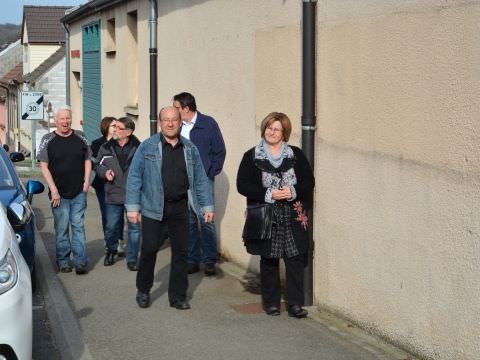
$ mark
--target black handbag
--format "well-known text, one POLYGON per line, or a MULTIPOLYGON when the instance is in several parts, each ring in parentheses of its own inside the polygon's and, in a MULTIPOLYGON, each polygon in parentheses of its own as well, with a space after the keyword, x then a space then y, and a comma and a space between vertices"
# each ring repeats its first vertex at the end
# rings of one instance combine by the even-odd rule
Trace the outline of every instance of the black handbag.
POLYGON ((246 217, 245 224, 243 230, 242 237, 245 241, 250 240, 266 240, 271 238, 272 225, 273 221, 273 205, 269 204, 256 204, 254 205, 248 205, 246 209, 246 217))

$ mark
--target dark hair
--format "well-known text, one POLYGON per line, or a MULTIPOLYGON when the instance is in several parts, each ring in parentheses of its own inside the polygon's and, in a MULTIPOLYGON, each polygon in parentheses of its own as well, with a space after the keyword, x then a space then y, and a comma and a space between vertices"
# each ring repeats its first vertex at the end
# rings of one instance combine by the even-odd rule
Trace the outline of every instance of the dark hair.
POLYGON ((135 123, 131 118, 127 117, 121 117, 115 121, 122 123, 125 127, 127 129, 131 130, 132 132, 133 133, 135 129, 135 123))
POLYGON ((113 121, 117 121, 115 117, 107 116, 103 118, 100 123, 100 131, 102 135, 106 138, 108 135, 108 130, 110 125, 113 121))
POLYGON ((284 142, 288 142, 292 129, 291 121, 286 114, 278 112, 272 112, 265 117, 262 122, 260 126, 261 132, 261 137, 264 138, 266 129, 274 122, 278 120, 281 124, 283 129, 282 133, 284 142))
POLYGON ((183 92, 174 96, 173 100, 179 102, 183 110, 186 106, 188 106, 190 110, 194 112, 197 111, 197 108, 194 96, 191 94, 187 92, 183 92))

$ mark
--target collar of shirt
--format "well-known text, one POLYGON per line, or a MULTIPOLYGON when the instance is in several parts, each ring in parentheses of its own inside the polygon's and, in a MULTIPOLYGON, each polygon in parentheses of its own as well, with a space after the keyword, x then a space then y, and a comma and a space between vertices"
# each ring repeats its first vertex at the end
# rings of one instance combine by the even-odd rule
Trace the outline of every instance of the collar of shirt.
POLYGON ((183 125, 185 125, 193 127, 197 120, 197 113, 196 111, 193 117, 190 122, 188 122, 182 121, 183 125))
POLYGON ((197 113, 196 111, 191 121, 190 122, 182 121, 181 133, 181 137, 182 136, 190 140, 190 133, 194 126, 196 121, 197 121, 197 113))
POLYGON ((183 143, 181 139, 181 136, 178 136, 178 141, 176 145, 174 146, 167 142, 163 134, 160 133, 160 138, 162 145, 163 148, 167 146, 171 146, 173 148, 179 146, 183 146, 183 143))
POLYGON ((114 144, 115 149, 119 149, 120 151, 124 151, 125 149, 129 149, 131 145, 131 143, 130 138, 122 147, 115 139, 114 144))

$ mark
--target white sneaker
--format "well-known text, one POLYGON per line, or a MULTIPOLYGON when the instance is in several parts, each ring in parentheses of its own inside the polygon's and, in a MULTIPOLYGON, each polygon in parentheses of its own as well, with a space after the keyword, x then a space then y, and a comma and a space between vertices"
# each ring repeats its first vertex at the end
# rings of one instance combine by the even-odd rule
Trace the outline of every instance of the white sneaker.
POLYGON ((119 240, 119 243, 117 249, 117 256, 121 257, 125 257, 125 252, 126 244, 124 240, 119 240))

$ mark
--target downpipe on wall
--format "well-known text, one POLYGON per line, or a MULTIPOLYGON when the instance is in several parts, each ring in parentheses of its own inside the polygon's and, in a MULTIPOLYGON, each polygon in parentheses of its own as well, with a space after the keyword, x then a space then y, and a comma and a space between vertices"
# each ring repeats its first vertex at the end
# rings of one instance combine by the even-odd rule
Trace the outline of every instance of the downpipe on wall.
MULTIPOLYGON (((315 103, 316 101, 316 5, 317 0, 303 0, 302 5, 302 115, 301 119, 302 129, 302 148, 314 172, 315 137, 316 123, 315 103)), ((304 272, 304 302, 307 307, 313 304, 313 256, 314 252, 313 229, 313 209, 311 209, 308 215, 309 219, 308 236, 309 245, 308 262, 304 272)))
POLYGON ((150 44, 149 48, 150 68, 150 135, 154 135, 158 132, 157 127, 157 16, 158 18, 157 9, 157 0, 149 0, 149 34, 150 44))

